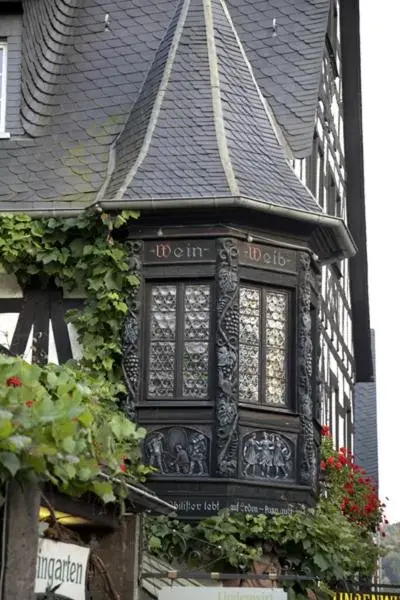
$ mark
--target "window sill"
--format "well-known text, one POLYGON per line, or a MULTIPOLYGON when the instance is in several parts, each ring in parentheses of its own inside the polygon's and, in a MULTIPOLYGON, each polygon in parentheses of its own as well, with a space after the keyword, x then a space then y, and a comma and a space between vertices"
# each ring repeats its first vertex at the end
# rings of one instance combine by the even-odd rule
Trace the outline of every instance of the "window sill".
POLYGON ((0 139, 9 139, 11 138, 11 134, 8 132, 0 132, 0 139))

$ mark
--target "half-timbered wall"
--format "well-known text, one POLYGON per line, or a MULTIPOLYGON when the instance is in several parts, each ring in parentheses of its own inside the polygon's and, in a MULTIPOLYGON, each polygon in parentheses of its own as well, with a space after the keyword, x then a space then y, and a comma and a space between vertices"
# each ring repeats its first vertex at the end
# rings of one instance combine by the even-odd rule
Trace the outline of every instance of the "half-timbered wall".
MULTIPOLYGON (((355 372, 354 368, 348 260, 323 267, 321 272, 322 288, 322 295, 319 319, 321 332, 320 377, 322 407, 321 414, 321 422, 330 426, 337 447, 353 445, 354 406, 353 391, 355 372)), ((324 54, 322 64, 321 81, 312 152, 308 158, 293 161, 292 165, 296 173, 314 195, 325 212, 346 219, 345 159, 344 154, 341 62, 339 4, 338 0, 332 0, 331 12, 328 24, 324 54)))
POLYGON ((0 273, 0 351, 7 352, 24 357, 26 361, 42 364, 49 362, 58 364, 63 363, 72 358, 80 358, 80 350, 75 330, 72 325, 66 322, 66 312, 70 309, 79 307, 82 301, 72 295, 63 297, 61 290, 22 289, 13 276, 0 273))

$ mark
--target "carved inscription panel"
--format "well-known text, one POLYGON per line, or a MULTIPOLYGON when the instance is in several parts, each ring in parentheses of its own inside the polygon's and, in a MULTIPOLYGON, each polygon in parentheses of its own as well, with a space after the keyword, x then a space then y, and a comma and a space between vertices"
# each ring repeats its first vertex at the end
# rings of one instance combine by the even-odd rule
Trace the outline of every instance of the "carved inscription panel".
MULTIPOLYGON (((147 241, 144 246, 144 263, 149 264, 200 263, 215 262, 217 254, 216 240, 212 239, 168 240, 161 240, 147 241)), ((294 273, 296 272, 296 262, 297 254, 294 250, 272 246, 241 241, 237 241, 239 263, 245 265, 263 269, 294 273)))
POLYGON ((144 252, 144 262, 151 264, 195 263, 204 262, 211 262, 215 261, 216 255, 215 244, 215 240, 205 239, 201 240, 161 240, 146 242, 144 252))
POLYGON ((244 242, 240 242, 238 247, 239 249, 239 259, 241 264, 266 269, 288 272, 296 272, 296 253, 294 250, 259 244, 244 242))

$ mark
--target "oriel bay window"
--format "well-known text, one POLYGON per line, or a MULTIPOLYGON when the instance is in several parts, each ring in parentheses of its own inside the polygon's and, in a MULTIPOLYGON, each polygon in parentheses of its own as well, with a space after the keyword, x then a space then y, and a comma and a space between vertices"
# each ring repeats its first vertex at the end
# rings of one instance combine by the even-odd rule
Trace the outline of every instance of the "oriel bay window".
POLYGON ((207 399, 209 381, 210 285, 190 283, 171 283, 150 284, 148 292, 149 320, 147 375, 147 395, 149 399, 167 399, 174 398, 197 399, 207 399))
MULTIPOLYGON (((210 400, 215 388, 213 362, 215 352, 210 335, 212 307, 215 303, 214 288, 209 282, 167 281, 150 283, 147 287, 147 356, 145 369, 146 393, 148 400, 180 399, 187 400, 210 400)), ((239 337, 238 360, 239 382, 239 402, 269 407, 284 408, 288 406, 288 386, 290 294, 287 290, 242 282, 239 291, 239 337)))
POLYGON ((242 285, 240 289, 240 310, 239 365, 239 401, 282 408, 287 406, 288 400, 289 305, 289 295, 286 291, 272 288, 257 287, 249 285, 242 285))

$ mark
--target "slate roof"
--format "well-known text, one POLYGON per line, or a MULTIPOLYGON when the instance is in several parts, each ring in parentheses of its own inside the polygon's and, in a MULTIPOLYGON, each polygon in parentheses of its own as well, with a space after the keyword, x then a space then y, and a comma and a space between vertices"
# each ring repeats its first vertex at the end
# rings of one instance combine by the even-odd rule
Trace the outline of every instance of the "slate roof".
POLYGON ((146 155, 126 190, 131 198, 155 197, 162 192, 175 197, 199 195, 219 196, 236 192, 275 204, 317 212, 317 205, 287 165, 281 146, 289 143, 294 153, 305 154, 311 144, 329 0, 229 0, 226 5, 219 0, 55 0, 23 0, 23 46, 21 76, 22 97, 21 122, 24 134, 0 141, 0 210, 45 210, 66 211, 86 206, 107 190, 107 199, 121 194, 121 182, 135 167, 134 158, 142 151, 146 155), (154 126, 149 147, 143 149, 151 119, 154 126), (213 33, 211 47, 207 45, 206 28, 213 33), (113 166, 111 147, 118 135, 113 166), (164 77, 169 82, 165 90, 159 89, 164 77), (105 31, 104 20, 109 12, 109 29, 105 31), (272 30, 272 19, 276 19, 276 36, 272 30), (218 111, 221 107, 223 111, 223 124, 218 111), (224 134, 221 151, 221 128, 224 134))
POLYGON ((156 55, 137 100, 115 145, 115 166, 104 194, 105 198, 181 198, 238 195, 260 198, 272 204, 316 212, 320 210, 315 200, 289 167, 272 125, 263 99, 227 11, 218 0, 181 0, 156 55))
MULTIPOLYGON (((358 464, 365 468, 369 476, 373 478, 379 484, 378 446, 377 427, 377 400, 376 381, 368 383, 356 383, 355 388, 355 414, 354 422, 355 426, 354 445, 354 451, 358 464)), ((371 330, 371 342, 374 373, 374 379, 376 376, 375 335, 374 330, 371 330)))

